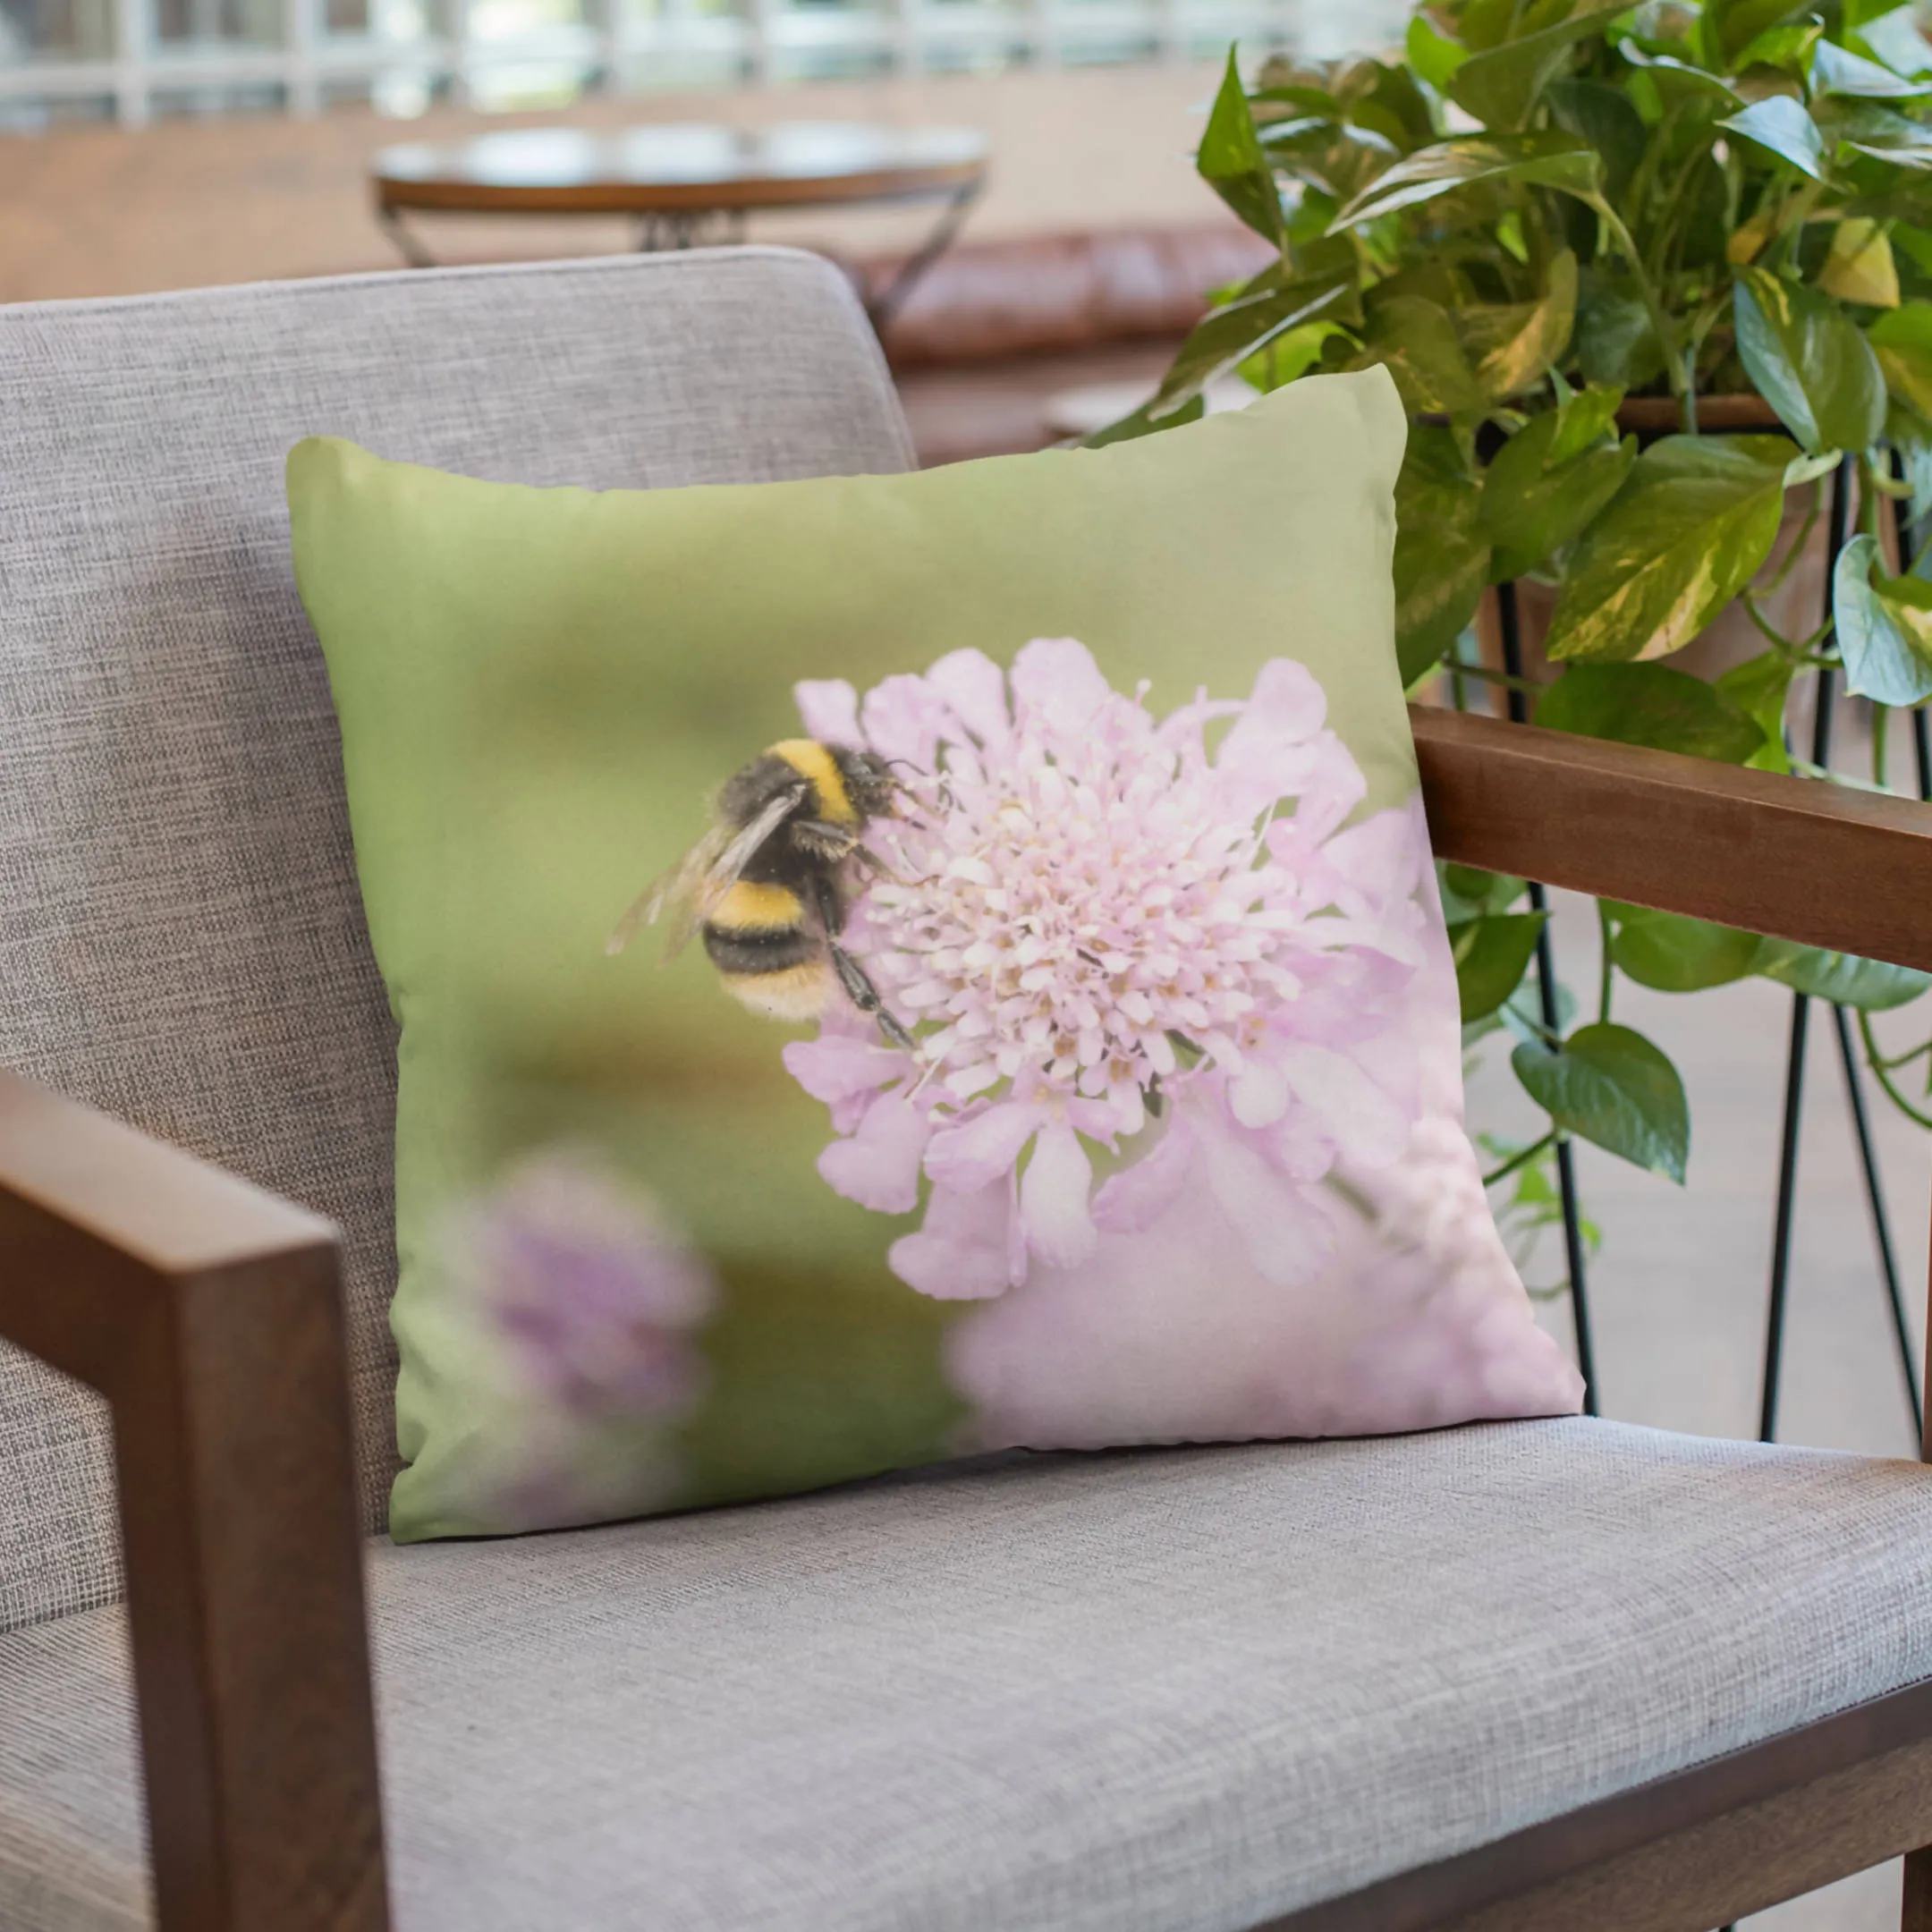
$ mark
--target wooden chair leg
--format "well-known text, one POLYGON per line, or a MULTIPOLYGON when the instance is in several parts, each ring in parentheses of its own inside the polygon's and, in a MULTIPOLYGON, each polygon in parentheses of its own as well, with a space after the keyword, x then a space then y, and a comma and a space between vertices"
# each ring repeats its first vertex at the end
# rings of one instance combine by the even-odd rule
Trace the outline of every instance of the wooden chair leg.
POLYGON ((1904 1862, 1903 1899, 1901 1932, 1932 1932, 1932 1846, 1908 1855, 1904 1862))

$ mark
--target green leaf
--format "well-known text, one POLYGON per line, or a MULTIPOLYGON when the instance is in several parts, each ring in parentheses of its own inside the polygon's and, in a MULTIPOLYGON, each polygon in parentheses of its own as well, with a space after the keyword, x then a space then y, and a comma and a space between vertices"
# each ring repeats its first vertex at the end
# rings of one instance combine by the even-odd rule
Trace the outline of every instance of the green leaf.
POLYGON ((1476 183, 1508 182, 1548 187, 1587 200, 1600 192, 1603 163, 1595 149, 1575 137, 1552 129, 1531 133, 1460 136, 1424 148, 1396 162, 1340 210, 1330 231, 1335 233, 1476 183))
POLYGON ((1924 170, 1932 167, 1932 129, 1894 109, 1867 102, 1821 102, 1817 116, 1827 139, 1893 166, 1924 170))
POLYGON ((1546 648, 1552 658, 1617 662, 1667 656, 1691 641, 1750 580, 1769 556, 1780 528, 1787 467, 1797 452, 1779 436, 1671 436, 1640 454, 1618 496, 1582 536, 1571 560, 1546 648))
MULTIPOLYGON (((1576 455, 1562 460, 1566 428, 1563 411, 1550 411, 1538 417, 1502 447, 1488 467, 1484 486, 1480 526, 1496 548, 1491 564, 1491 580, 1499 582, 1529 575, 1583 530, 1615 496, 1637 458, 1635 437, 1620 445, 1601 442, 1601 428, 1576 455)), ((1617 392, 1586 391, 1569 408, 1582 417, 1585 429, 1599 414, 1601 398, 1609 397, 1613 412, 1617 392)))
POLYGON ((1470 57, 1467 49, 1439 33, 1424 15, 1419 13, 1410 21, 1405 46, 1406 59, 1411 69, 1440 92, 1445 91, 1455 72, 1470 57))
POLYGON ((1560 1128, 1590 1140, 1637 1165, 1683 1182, 1690 1148, 1690 1114, 1682 1081, 1670 1060, 1642 1035, 1622 1026, 1601 1023, 1583 1028, 1555 1049, 1538 1040, 1517 1046, 1511 1062, 1523 1087, 1560 1128))
POLYGON ((1604 157, 1605 191, 1614 203, 1622 197, 1643 159, 1649 138, 1641 116, 1625 91, 1596 79, 1563 79, 1551 84, 1545 97, 1556 124, 1586 140, 1604 157))
POLYGON ((1729 701, 1754 721, 1763 734, 1763 744, 1745 763, 1756 768, 1788 774, 1792 767, 1784 741, 1784 715, 1795 667, 1792 659, 1775 650, 1769 650, 1731 669, 1716 680, 1716 689, 1729 701))
POLYGON ((1932 419, 1932 302, 1915 301, 1902 305, 1877 318, 1865 333, 1875 353, 1892 397, 1922 419, 1932 419))
POLYGON ((1801 105, 1786 95, 1772 95, 1754 103, 1741 113, 1718 123, 1719 127, 1743 136, 1821 182, 1824 179, 1824 140, 1818 126, 1801 105))
POLYGON ((1824 31, 1822 21, 1816 20, 1785 23, 1760 33, 1739 53, 1733 64, 1740 72, 1756 64, 1781 69, 1801 78, 1807 72, 1810 57, 1824 31))
POLYGON ((1914 79, 1932 71, 1932 47, 1915 23, 1911 8, 1902 5, 1879 18, 1861 23, 1859 32, 1868 49, 1894 72, 1914 79))
POLYGON ((1411 415, 1440 414, 1463 419, 1479 419, 1488 409, 1491 398, 1473 369, 1450 313, 1439 304, 1419 295, 1402 294, 1383 298, 1374 308, 1369 323, 1368 345, 1352 367, 1386 366, 1395 379, 1404 404, 1411 415))
POLYGON ((1404 153, 1432 143, 1438 136, 1432 105, 1414 74, 1405 65, 1377 61, 1357 63, 1342 83, 1349 119, 1369 131, 1382 134, 1404 153))
POLYGON ((1640 985, 1671 993, 1693 993, 1741 979, 1753 972, 1762 942, 1758 936, 1700 919, 1606 901, 1603 905, 1614 922, 1612 957, 1619 970, 1640 985))
POLYGON ((1263 272, 1242 295, 1209 313, 1187 337, 1148 409, 1150 420, 1157 423, 1201 394, 1208 386, 1278 338, 1315 320, 1340 320, 1357 314, 1356 270, 1352 263, 1345 269, 1279 284, 1277 268, 1263 272))
POLYGON ((1456 969, 1462 1023, 1471 1024, 1495 1013, 1513 995, 1522 979, 1548 915, 1543 912, 1484 916, 1449 926, 1448 932, 1456 969))
POLYGON ((1442 869, 1442 882, 1446 903, 1448 895, 1453 895, 1458 904, 1469 910, 1463 916, 1473 916, 1476 912, 1498 913, 1507 911, 1527 891, 1526 882, 1518 877, 1496 874, 1453 863, 1445 863, 1442 869))
POLYGON ((1205 414, 1205 401, 1198 395, 1176 411, 1157 419, 1150 414, 1152 400, 1115 422, 1085 437, 1080 446, 1095 450, 1200 420, 1205 414))
POLYGON ((1865 335, 1829 296, 1755 267, 1739 269, 1733 300, 1738 351, 1755 386, 1808 451, 1862 452, 1883 434, 1885 401, 1885 376, 1865 335))
POLYGON ((1848 691, 1883 704, 1907 708, 1932 697, 1932 585, 1916 577, 1893 578, 1884 575, 1877 540, 1868 534, 1852 538, 1840 556, 1833 585, 1837 640, 1845 668, 1848 691))
POLYGON ((1230 47, 1224 75, 1197 153, 1197 170, 1241 221, 1279 248, 1285 244, 1284 216, 1271 164, 1260 142, 1239 71, 1235 48, 1230 47))
POLYGON ((1705 51, 1712 65, 1733 72, 1740 56, 1760 36, 1775 27, 1801 16, 1811 9, 1806 0, 1708 0, 1700 21, 1707 44, 1705 51))
POLYGON ((1742 96, 1716 73, 1671 55, 1656 52, 1640 46, 1636 39, 1628 37, 1620 43, 1623 57, 1642 71, 1637 80, 1656 92, 1661 109, 1667 111, 1688 101, 1739 107, 1745 105, 1742 96))
POLYGON ((1445 655, 1472 620, 1488 578, 1490 546, 1479 531, 1480 486, 1466 470, 1455 436, 1446 428, 1413 428, 1395 491, 1398 530, 1394 562, 1398 657, 1403 687, 1408 689, 1445 655))
POLYGON ((1565 463, 1602 442, 1612 430, 1625 394, 1618 387, 1591 385, 1580 391, 1572 391, 1561 402, 1558 412, 1560 427, 1549 456, 1553 463, 1565 463))
POLYGON ((1490 130, 1515 132, 1526 127, 1546 87, 1568 65, 1575 43, 1596 34, 1608 21, 1628 8, 1613 6, 1591 10, 1474 55, 1459 66, 1448 88, 1449 97, 1490 130))
POLYGON ((1291 329, 1239 363, 1239 373, 1259 392, 1267 393, 1293 382, 1321 362, 1328 343, 1338 338, 1354 343, 1356 339, 1343 324, 1318 320, 1291 329))
POLYGON ((1760 726, 1710 683, 1674 668, 1653 663, 1597 663, 1572 665, 1540 697, 1534 717, 1537 725, 1602 740, 1644 746, 1729 763, 1743 763, 1760 747, 1760 726))
POLYGON ((1567 349, 1574 326, 1578 290, 1578 268, 1575 255, 1563 249, 1550 262, 1542 299, 1532 304, 1493 304, 1474 306, 1457 312, 1464 348, 1477 362, 1476 379, 1487 398, 1501 401, 1539 386, 1567 349))
POLYGON ((1649 310, 1629 278, 1595 267, 1581 275, 1575 344, 1579 366, 1588 383, 1630 392, 1646 388, 1665 373, 1665 354, 1649 310))
POLYGON ((1907 483, 1911 491, 1911 513, 1914 522, 1932 513, 1932 425, 1913 411, 1896 405, 1888 414, 1886 438, 1902 461, 1907 483))
POLYGON ((1759 974, 1801 993, 1835 1004, 1873 1012, 1890 1010, 1917 999, 1932 986, 1932 975, 1893 964, 1776 939, 1766 939, 1756 969, 1759 974))
POLYGON ((1932 90, 1928 85, 1905 79, 1886 67, 1865 59, 1828 41, 1823 41, 1816 48, 1810 79, 1812 93, 1866 98, 1904 98, 1919 97, 1932 90))

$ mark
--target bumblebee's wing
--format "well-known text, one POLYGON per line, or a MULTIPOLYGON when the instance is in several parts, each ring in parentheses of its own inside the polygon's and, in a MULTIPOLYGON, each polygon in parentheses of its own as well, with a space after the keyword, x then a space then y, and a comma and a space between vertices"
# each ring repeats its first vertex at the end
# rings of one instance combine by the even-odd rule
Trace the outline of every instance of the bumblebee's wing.
POLYGON ((606 944, 607 953, 622 953, 644 924, 654 924, 669 910, 673 916, 666 936, 665 959, 674 958, 721 903, 750 862, 805 796, 809 788, 802 783, 780 793, 748 825, 736 832, 727 824, 717 825, 667 873, 650 886, 627 911, 606 944))

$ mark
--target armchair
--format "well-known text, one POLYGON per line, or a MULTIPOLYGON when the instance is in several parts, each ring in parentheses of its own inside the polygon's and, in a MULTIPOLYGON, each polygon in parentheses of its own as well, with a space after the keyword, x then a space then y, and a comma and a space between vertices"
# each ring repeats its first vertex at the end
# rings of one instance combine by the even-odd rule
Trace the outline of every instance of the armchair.
MULTIPOLYGON (((524 480, 641 486, 903 467, 906 441, 876 347, 837 274, 800 255, 741 250, 583 265, 374 277, 0 313, 0 690, 9 723, 0 811, 0 1924, 214 1932, 768 1927, 1696 1932, 1932 1841, 1932 1470, 1572 1420, 1390 1440, 991 1460, 775 1504, 495 1544, 394 1547, 370 1539, 386 1478, 388 1022, 360 924, 326 692, 286 570, 281 453, 313 429, 359 436, 391 454, 524 480)), ((1932 809, 1474 718, 1417 712, 1425 792, 1439 852, 1463 861, 1932 969, 1932 919, 1902 883, 1932 876, 1932 809)), ((1908 1862, 1905 1932, 1932 1932, 1932 1859, 1908 1862)))

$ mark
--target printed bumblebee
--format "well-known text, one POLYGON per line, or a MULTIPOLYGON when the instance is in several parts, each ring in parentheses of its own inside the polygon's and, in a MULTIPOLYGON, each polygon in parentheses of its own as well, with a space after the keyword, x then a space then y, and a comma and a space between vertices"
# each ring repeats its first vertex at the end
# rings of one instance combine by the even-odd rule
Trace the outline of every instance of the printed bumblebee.
POLYGON ((621 953, 641 928, 670 914, 665 959, 675 958, 698 931, 727 990, 754 1012, 785 1021, 818 1019, 841 993, 860 1011, 873 1017, 893 1045, 911 1049, 913 1038, 885 1008, 869 976, 840 943, 860 869, 881 864, 860 843, 869 820, 892 814, 899 784, 875 754, 797 739, 773 745, 726 782, 716 802, 716 823, 703 839, 634 903, 609 938, 607 953, 621 953))

